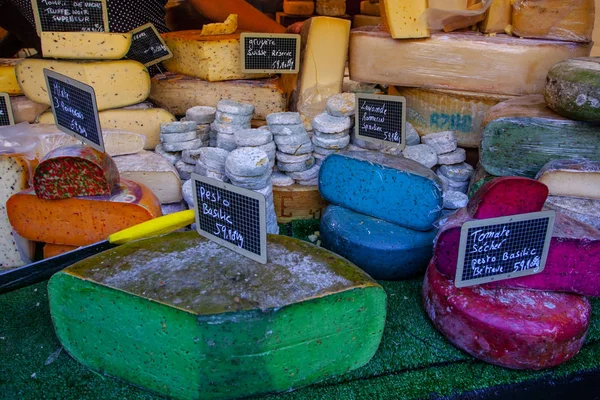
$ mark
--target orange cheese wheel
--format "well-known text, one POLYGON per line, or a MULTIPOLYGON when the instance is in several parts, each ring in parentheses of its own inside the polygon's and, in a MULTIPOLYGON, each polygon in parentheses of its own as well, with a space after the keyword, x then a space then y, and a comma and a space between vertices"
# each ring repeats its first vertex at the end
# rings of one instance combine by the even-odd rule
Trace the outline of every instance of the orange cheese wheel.
POLYGON ((78 248, 77 246, 64 245, 60 245, 48 243, 44 245, 43 250, 43 258, 46 259, 74 250, 78 248))

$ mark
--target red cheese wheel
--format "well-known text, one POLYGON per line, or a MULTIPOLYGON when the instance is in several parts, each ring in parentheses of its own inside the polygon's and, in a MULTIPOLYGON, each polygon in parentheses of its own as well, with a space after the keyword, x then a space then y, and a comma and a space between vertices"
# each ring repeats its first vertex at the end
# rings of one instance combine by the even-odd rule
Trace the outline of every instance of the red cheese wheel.
POLYGON ((57 148, 48 153, 42 160, 35 170, 33 181, 33 187, 38 198, 48 200, 62 199, 83 196, 95 196, 110 195, 119 183, 119 174, 117 166, 109 155, 98 151, 86 145, 74 145, 57 148))
POLYGON ((489 289, 478 286, 457 289, 452 281, 440 274, 431 263, 425 277, 422 293, 425 309, 435 326, 453 345, 477 358, 492 364, 514 369, 542 369, 552 367, 567 361, 577 354, 585 341, 592 309, 587 299, 577 295, 514 289, 489 289))

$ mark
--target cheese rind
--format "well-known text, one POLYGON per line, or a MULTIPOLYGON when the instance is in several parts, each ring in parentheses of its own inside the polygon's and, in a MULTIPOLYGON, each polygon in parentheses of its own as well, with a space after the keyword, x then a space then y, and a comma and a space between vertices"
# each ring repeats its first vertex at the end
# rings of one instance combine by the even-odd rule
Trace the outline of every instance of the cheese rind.
POLYGON ((360 14, 374 16, 381 16, 380 9, 380 7, 378 3, 371 3, 370 1, 366 0, 362 0, 360 3, 360 14))
POLYGON ((317 15, 323 16, 327 16, 336 17, 345 15, 346 11, 346 0, 315 0, 315 11, 317 15))
POLYGON ((511 15, 512 11, 511 0, 492 0, 492 3, 486 14, 485 20, 480 25, 481 32, 488 33, 504 33, 509 25, 511 25, 512 16, 511 15))
POLYGON ((43 248, 43 258, 45 259, 59 255, 74 250, 78 248, 77 246, 63 245, 59 245, 48 243, 46 243, 43 248))
POLYGON ((22 95, 23 93, 18 83, 16 75, 16 66, 22 59, 0 59, 0 92, 4 92, 10 95, 22 95))
POLYGON ((38 59, 28 58, 19 63, 16 69, 17 79, 25 95, 32 101, 43 104, 51 105, 43 72, 46 68, 92 86, 95 92, 98 110, 103 110, 131 105, 146 100, 150 91, 150 77, 145 67, 141 64, 132 60, 125 60, 94 62, 38 59))
POLYGON ((430 35, 426 13, 428 6, 427 0, 381 0, 380 3, 382 19, 386 21, 384 25, 394 39, 420 38, 429 37, 430 35))
POLYGON ((345 66, 348 50, 348 38, 351 24, 349 20, 327 17, 314 17, 303 24, 301 32, 301 57, 302 63, 298 76, 297 85, 292 95, 290 107, 293 111, 298 111, 311 119, 325 110, 327 98, 342 91, 345 66), (330 46, 333 42, 336 46, 330 46))
POLYGON ((408 228, 427 232, 439 216, 442 206, 442 183, 432 170, 414 161, 400 157, 372 152, 340 152, 328 156, 324 159, 319 172, 319 189, 323 198, 328 201, 360 213, 384 220, 408 228))
POLYGON ((313 14, 315 10, 315 4, 314 0, 303 1, 293 0, 283 0, 283 13, 291 15, 296 15, 309 16, 313 14))
MULTIPOLYGON (((144 136, 144 149, 149 150, 153 150, 160 142, 160 125, 177 120, 172 114, 165 110, 160 108, 151 108, 149 109, 143 109, 127 110, 123 109, 113 110, 107 110, 99 112, 100 123, 103 129, 110 129, 141 134, 144 136)), ((54 117, 51 112, 47 112, 37 117, 37 122, 41 124, 54 124, 54 117)))
POLYGON ((536 93, 542 93, 548 72, 553 65, 560 61, 575 57, 586 57, 592 48, 590 44, 536 40, 523 40, 506 35, 484 36, 474 32, 433 33, 429 39, 419 39, 393 40, 389 34, 378 27, 365 27, 352 30, 350 37, 350 56, 349 60, 350 78, 355 81, 403 86, 437 88, 509 95, 520 95, 536 93))
POLYGON ((549 196, 545 204, 546 208, 560 212, 570 217, 600 230, 600 200, 587 199, 562 196, 549 196))
POLYGON ((423 232, 410 229, 375 218, 364 215, 336 205, 329 205, 323 214, 320 224, 320 238, 322 242, 321 246, 351 261, 375 279, 382 280, 395 280, 408 279, 421 272, 426 268, 433 253, 433 241, 438 230, 433 229, 423 232))
POLYGON ((120 173, 122 177, 133 180, 142 184, 150 189, 158 198, 162 204, 177 202, 182 200, 181 183, 178 172, 172 164, 161 155, 150 151, 143 151, 139 153, 116 157, 114 159, 120 173))
POLYGON ((257 74, 245 73, 241 71, 240 48, 240 37, 239 32, 234 34, 205 36, 197 30, 166 33, 162 35, 167 45, 173 53, 173 57, 163 62, 168 71, 175 73, 196 77, 210 82, 241 79, 252 79, 266 77, 268 74, 257 74))
POLYGON ((512 0, 512 27, 514 34, 522 37, 569 41, 574 42, 590 42, 592 38, 592 32, 594 27, 595 5, 594 0, 512 0))
POLYGON ((370 360, 379 345, 384 328, 386 300, 385 292, 378 284, 352 264, 328 251, 296 239, 269 235, 267 246, 269 257, 268 264, 260 264, 206 239, 191 231, 126 244, 87 259, 54 276, 49 283, 50 308, 59 340, 69 354, 86 366, 163 395, 179 399, 230 399, 289 390, 341 374, 361 366, 370 360), (97 273, 98 266, 111 264, 97 273), (95 324, 96 318, 104 320, 102 324, 95 324), (168 354, 158 358, 152 354, 168 354))
POLYGON ((374 26, 378 25, 382 23, 382 21, 381 17, 368 15, 357 14, 353 16, 352 25, 352 29, 357 28, 365 26, 374 26))
POLYGON ((111 234, 140 223, 161 216, 160 203, 154 194, 147 188, 135 182, 122 178, 119 187, 110 196, 90 197, 78 197, 60 200, 44 200, 37 197, 32 189, 25 190, 10 197, 6 204, 8 216, 12 227, 23 237, 30 240, 56 244, 63 244, 75 246, 84 246, 104 240, 111 234))
POLYGON ((17 96, 11 97, 11 106, 13 113, 14 119, 16 124, 23 122, 33 123, 38 116, 42 113, 48 110, 48 105, 36 103, 30 100, 26 96, 17 96))
POLYGON ((400 87, 390 87, 388 94, 398 95, 406 98, 407 110, 407 121, 411 123, 418 133, 422 136, 432 133, 451 130, 457 140, 460 147, 467 148, 478 148, 481 139, 482 123, 488 110, 499 103, 513 98, 512 96, 471 92, 436 89, 400 87))
POLYGON ((564 363, 576 355, 584 344, 591 316, 591 306, 586 298, 574 295, 523 290, 506 289, 490 290, 480 286, 456 288, 451 280, 441 275, 432 263, 426 272, 422 293, 425 310, 435 326, 451 343, 475 357, 489 363, 512 369, 545 369, 564 363))
POLYGON ((106 60, 117 60, 125 57, 131 46, 132 33, 86 32, 41 32, 41 44, 43 56, 46 58, 91 60, 99 59, 106 60))
POLYGON ((600 138, 597 127, 591 124, 570 120, 560 116, 549 109, 541 95, 532 95, 518 98, 501 103, 489 110, 484 123, 480 152, 482 164, 488 173, 498 176, 521 176, 533 178, 545 164, 555 159, 583 158, 594 161, 600 161, 600 138))
POLYGON ((284 86, 280 78, 253 80, 238 80, 219 82, 208 82, 200 79, 178 74, 165 74, 152 77, 152 89, 150 95, 150 99, 159 106, 178 116, 184 116, 187 110, 198 105, 216 107, 220 100, 231 100, 255 105, 254 119, 265 120, 268 114, 287 111, 287 99, 289 92, 284 86))
POLYGON ((600 161, 591 161, 578 159, 572 160, 552 160, 543 167, 537 175, 536 179, 548 187, 550 195, 557 196, 568 196, 592 199, 600 199, 600 161))

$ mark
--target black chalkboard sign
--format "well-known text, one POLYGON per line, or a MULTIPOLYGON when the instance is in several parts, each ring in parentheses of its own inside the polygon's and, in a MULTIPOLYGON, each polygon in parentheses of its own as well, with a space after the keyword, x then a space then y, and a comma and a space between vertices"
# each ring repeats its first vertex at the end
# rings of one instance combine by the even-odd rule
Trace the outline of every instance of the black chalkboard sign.
POLYGON ((455 286, 461 287, 540 273, 544 269, 548 253, 555 217, 554 210, 513 216, 472 221, 467 222, 462 226, 455 286))
POLYGON ((45 78, 55 120, 57 127, 62 131, 71 135, 98 150, 104 152, 104 146, 101 127, 99 119, 94 88, 63 75, 47 69, 44 69, 45 78))
POLYGON ((148 23, 131 31, 132 37, 132 41, 130 49, 126 56, 128 58, 140 62, 146 66, 150 66, 159 63, 164 60, 171 58, 173 55, 171 51, 166 44, 152 23, 148 23))
POLYGON ((0 93, 0 126, 14 125, 14 120, 13 113, 11 105, 10 96, 6 93, 0 93))
POLYGON ((256 261, 263 263, 267 263, 266 246, 266 218, 265 197, 259 193, 196 174, 192 174, 192 179, 194 195, 196 220, 196 228, 199 234, 256 261))
POLYGON ((39 36, 43 32, 77 32, 81 31, 98 32, 109 32, 106 0, 31 0, 36 27, 39 36))
POLYGON ((355 134, 358 139, 382 143, 386 145, 393 145, 401 148, 405 148, 406 98, 399 96, 374 95, 366 94, 356 94, 356 100, 355 113, 356 117, 355 128, 355 134))
POLYGON ((241 50, 240 55, 242 66, 242 72, 249 73, 298 73, 299 69, 300 51, 300 35, 294 34, 272 34, 250 33, 242 33, 240 37, 241 44, 240 48, 241 50))

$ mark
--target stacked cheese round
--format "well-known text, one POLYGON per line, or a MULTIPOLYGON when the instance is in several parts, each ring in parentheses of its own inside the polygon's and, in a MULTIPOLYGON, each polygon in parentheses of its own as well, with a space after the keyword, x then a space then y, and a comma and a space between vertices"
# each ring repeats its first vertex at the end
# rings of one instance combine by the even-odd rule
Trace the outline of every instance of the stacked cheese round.
POLYGON ((255 107, 251 104, 227 100, 220 100, 217 105, 217 110, 214 121, 211 125, 211 129, 216 132, 216 147, 230 151, 235 150, 237 146, 234 135, 237 131, 251 128, 251 122, 255 107))

